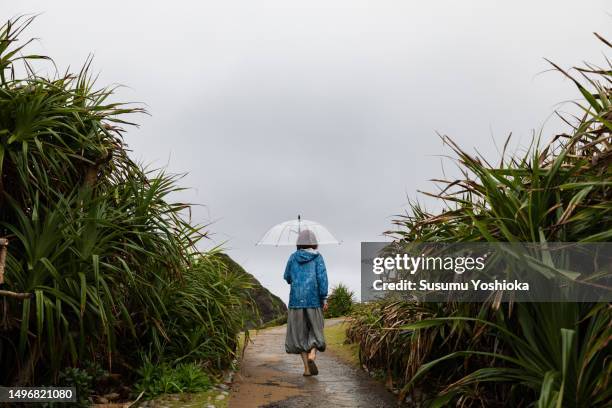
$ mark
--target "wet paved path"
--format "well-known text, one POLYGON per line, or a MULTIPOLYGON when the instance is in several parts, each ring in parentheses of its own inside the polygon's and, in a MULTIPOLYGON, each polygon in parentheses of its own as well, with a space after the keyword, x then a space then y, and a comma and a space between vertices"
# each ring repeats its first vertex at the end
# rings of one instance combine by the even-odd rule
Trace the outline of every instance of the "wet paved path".
MULTIPOLYGON (((273 407, 278 408, 352 407, 396 407, 394 395, 386 391, 383 386, 372 379, 364 372, 339 360, 328 352, 318 353, 316 361, 319 369, 319 376, 302 377, 303 367, 300 356, 286 354, 284 348, 286 325, 260 331, 253 339, 253 343, 247 346, 241 366, 241 371, 236 376, 229 402, 229 408, 273 407)), ((326 320, 326 326, 341 323, 340 319, 326 320)))

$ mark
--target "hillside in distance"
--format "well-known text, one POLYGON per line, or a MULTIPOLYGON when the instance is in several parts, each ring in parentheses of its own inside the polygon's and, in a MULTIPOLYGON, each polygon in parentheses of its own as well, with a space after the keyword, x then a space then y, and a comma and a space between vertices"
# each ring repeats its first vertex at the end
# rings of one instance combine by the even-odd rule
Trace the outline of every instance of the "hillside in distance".
POLYGON ((227 266, 229 271, 244 276, 245 281, 249 282, 253 287, 249 289, 249 293, 258 309, 252 312, 250 316, 247 320, 246 328, 249 329, 263 326, 273 321, 282 322, 286 317, 287 307, 283 301, 277 296, 272 293, 259 282, 253 275, 249 273, 240 265, 225 253, 219 253, 214 256, 219 256, 227 266))

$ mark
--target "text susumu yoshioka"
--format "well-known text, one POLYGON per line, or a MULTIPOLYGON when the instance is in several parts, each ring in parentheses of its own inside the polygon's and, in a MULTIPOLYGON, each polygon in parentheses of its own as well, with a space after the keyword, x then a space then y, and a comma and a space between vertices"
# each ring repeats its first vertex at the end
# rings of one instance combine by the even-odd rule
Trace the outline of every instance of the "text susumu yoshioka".
POLYGON ((379 291, 413 291, 417 290, 424 291, 467 291, 472 290, 479 291, 505 291, 512 290, 529 291, 529 283, 516 280, 509 282, 505 280, 495 280, 492 282, 487 282, 480 280, 471 280, 468 282, 432 282, 422 279, 416 282, 404 279, 398 281, 386 282, 380 279, 373 282, 373 289, 379 291))

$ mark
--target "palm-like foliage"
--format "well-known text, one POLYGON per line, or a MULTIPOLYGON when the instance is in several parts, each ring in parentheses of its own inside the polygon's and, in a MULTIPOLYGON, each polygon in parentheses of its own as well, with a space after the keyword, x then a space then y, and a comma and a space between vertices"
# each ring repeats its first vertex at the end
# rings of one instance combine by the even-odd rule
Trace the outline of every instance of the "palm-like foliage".
MULTIPOLYGON (((350 337, 361 343, 363 360, 375 367, 387 368, 403 385, 401 397, 412 391, 412 399, 427 401, 432 407, 453 403, 467 406, 528 405, 536 401, 539 407, 586 407, 609 406, 612 396, 609 382, 612 371, 610 339, 612 335, 612 308, 606 304, 453 304, 410 304, 402 302, 382 306, 378 312, 361 316, 349 332, 350 337), (386 357, 398 349, 411 351, 407 354, 385 362, 386 357), (402 328, 395 332, 386 329, 402 328)), ((436 180, 443 184, 442 192, 433 195, 448 206, 439 214, 431 214, 417 204, 411 205, 411 212, 396 219, 399 230, 389 233, 398 239, 413 242, 469 242, 473 241, 544 242, 558 241, 587 242, 608 241, 612 236, 612 179, 610 175, 612 160, 612 112, 611 95, 612 69, 612 65, 604 69, 589 66, 577 70, 584 81, 579 81, 557 67, 576 84, 585 101, 575 122, 567 121, 573 131, 557 136, 543 150, 536 139, 525 155, 505 157, 498 166, 491 165, 482 158, 469 155, 445 136, 444 140, 457 154, 464 178, 454 181, 436 180)))
POLYGON ((176 177, 147 171, 130 159, 124 146, 122 125, 126 125, 125 116, 141 109, 110 101, 113 89, 96 89, 88 73, 89 61, 77 75, 66 74, 53 79, 40 78, 30 65, 43 56, 21 55, 25 50, 17 38, 33 20, 20 18, 3 25, 0 30, 0 234, 10 239, 6 268, 6 290, 33 294, 27 299, 0 298, 0 383, 31 383, 56 374, 65 365, 77 365, 88 359, 102 359, 111 368, 134 366, 139 349, 169 360, 190 359, 204 360, 212 367, 224 366, 230 360, 242 322, 245 284, 241 282, 210 254, 199 254, 195 244, 207 234, 198 226, 193 226, 185 215, 189 205, 171 202, 169 196, 178 190, 176 177))
POLYGON ((325 316, 330 318, 348 315, 352 310, 354 303, 354 292, 349 289, 346 285, 340 283, 333 288, 327 300, 328 305, 328 309, 325 313, 325 316))

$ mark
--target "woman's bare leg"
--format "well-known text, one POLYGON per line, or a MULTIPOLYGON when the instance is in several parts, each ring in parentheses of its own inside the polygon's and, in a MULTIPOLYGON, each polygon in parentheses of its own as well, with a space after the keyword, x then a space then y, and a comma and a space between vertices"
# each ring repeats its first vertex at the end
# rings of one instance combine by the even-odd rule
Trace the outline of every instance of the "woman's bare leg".
POLYGON ((304 352, 302 352, 301 355, 303 361, 304 367, 304 375, 311 375, 308 365, 308 353, 304 352))
POLYGON ((315 360, 316 358, 316 353, 317 349, 314 347, 313 347, 308 354, 308 358, 312 360, 315 360))

